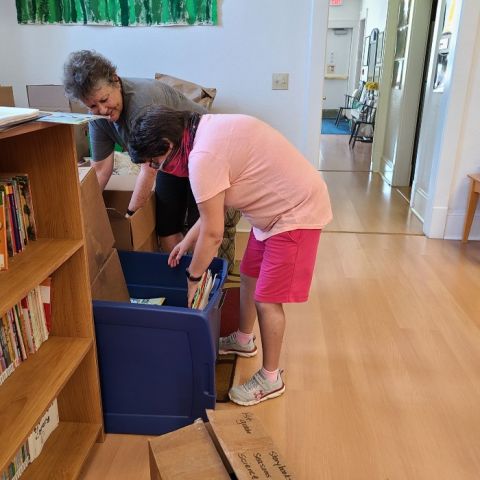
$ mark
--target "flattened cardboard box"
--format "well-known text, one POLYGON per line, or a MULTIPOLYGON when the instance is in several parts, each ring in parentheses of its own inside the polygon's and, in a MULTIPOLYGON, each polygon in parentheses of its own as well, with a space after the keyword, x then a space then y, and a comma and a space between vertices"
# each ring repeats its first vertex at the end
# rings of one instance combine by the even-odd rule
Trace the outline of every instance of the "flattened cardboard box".
POLYGON ((204 423, 200 420, 188 426, 173 432, 165 434, 149 441, 150 475, 151 480, 197 480, 201 479, 216 480, 229 480, 230 478, 220 458, 204 423))
POLYGON ((189 426, 153 439, 149 441, 151 480, 204 479, 220 479, 229 478, 227 471, 233 471, 238 480, 266 479, 281 480, 297 478, 286 464, 278 450, 258 419, 250 411, 239 409, 221 411, 207 410, 207 415, 210 423, 206 425, 200 420, 189 426), (219 468, 222 456, 228 467, 219 468), (208 466, 215 466, 215 470, 207 470, 208 466), (214 444, 216 449, 211 449, 214 444))
POLYGON ((90 167, 78 167, 80 180, 81 200, 85 231, 87 256, 90 280, 91 285, 102 267, 111 254, 115 241, 110 224, 105 205, 102 196, 95 171, 90 167))
MULTIPOLYGON (((66 97, 63 85, 46 84, 42 85, 26 85, 28 102, 31 108, 37 108, 42 111, 83 113, 87 113, 88 109, 80 103, 71 101, 66 97)), ((75 139, 78 161, 85 157, 89 157, 88 124, 74 126, 75 139)))
POLYGON ((261 422, 249 410, 236 409, 220 411, 207 410, 207 416, 215 436, 222 450, 236 475, 238 480, 265 479, 282 480, 295 478, 293 472, 286 464, 271 438, 265 430, 261 422))
POLYGON ((110 256, 105 263, 94 280, 91 287, 93 300, 115 301, 122 302, 131 302, 117 250, 113 249, 110 256))
POLYGON ((13 88, 10 86, 1 86, 0 84, 0 106, 14 107, 15 105, 13 92, 13 88))
POLYGON ((145 205, 139 209, 129 218, 125 217, 126 212, 132 193, 128 191, 104 190, 103 195, 108 215, 115 240, 115 246, 118 250, 149 251, 157 251, 157 246, 156 233, 155 229, 156 223, 156 217, 155 212, 156 204, 154 191, 151 193, 145 205))

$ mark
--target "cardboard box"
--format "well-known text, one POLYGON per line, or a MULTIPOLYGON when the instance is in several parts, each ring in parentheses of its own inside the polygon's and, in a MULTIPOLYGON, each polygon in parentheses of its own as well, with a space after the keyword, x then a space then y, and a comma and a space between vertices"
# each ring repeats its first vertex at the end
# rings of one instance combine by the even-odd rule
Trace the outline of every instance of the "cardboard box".
MULTIPOLYGON (((63 85, 27 85, 27 91, 28 103, 31 108, 37 108, 42 111, 65 112, 84 113, 88 113, 88 109, 81 103, 71 101, 66 97, 63 85)), ((79 162, 84 157, 89 157, 88 124, 74 126, 75 139, 77 150, 77 158, 79 162)))
POLYGON ((114 248, 91 285, 92 291, 92 300, 98 300, 124 302, 130 302, 130 298, 125 280, 118 253, 114 248))
POLYGON ((83 217, 84 221, 88 266, 91 285, 106 261, 111 255, 115 241, 110 224, 105 205, 94 169, 90 167, 79 167, 80 186, 83 217))
POLYGON ((10 86, 1 86, 0 84, 0 106, 14 107, 15 105, 13 93, 13 88, 10 86))
POLYGON ((117 175, 113 174, 110 178, 105 187, 105 191, 106 190, 127 191, 131 193, 134 189, 137 178, 137 175, 117 175))
POLYGON ((132 191, 104 190, 103 195, 108 215, 115 240, 115 247, 119 250, 150 251, 158 251, 156 231, 156 218, 155 211, 156 207, 155 192, 151 193, 144 207, 140 208, 129 218, 124 217, 132 194, 132 191))
POLYGON ((283 480, 296 478, 292 471, 283 460, 274 443, 261 424, 250 410, 237 409, 231 410, 207 410, 207 415, 210 423, 206 425, 200 420, 189 426, 159 437, 149 440, 150 471, 152 480, 195 479, 205 478, 212 479, 230 478, 227 472, 233 471, 238 480, 264 479, 283 480), (214 466, 216 470, 207 471, 208 466, 214 466), (219 461, 223 464, 223 471, 220 467, 219 461), (211 447, 215 445, 215 452, 211 447))

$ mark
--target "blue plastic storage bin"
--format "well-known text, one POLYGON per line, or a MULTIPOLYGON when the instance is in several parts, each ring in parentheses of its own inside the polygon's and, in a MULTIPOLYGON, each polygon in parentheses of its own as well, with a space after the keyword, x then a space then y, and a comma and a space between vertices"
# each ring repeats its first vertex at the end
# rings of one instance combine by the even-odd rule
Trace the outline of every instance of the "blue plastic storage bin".
POLYGON ((221 288, 227 276, 227 261, 215 257, 210 267, 212 273, 218 275, 206 309, 200 311, 187 308, 185 268, 189 265, 191 257, 184 257, 178 267, 170 268, 167 264, 168 255, 159 253, 129 252, 119 254, 130 296, 134 298, 166 297, 166 305, 156 306, 103 301, 94 301, 93 306, 105 427, 106 432, 156 435, 168 432, 192 423, 196 418, 205 417, 205 409, 215 408, 215 363, 217 355, 220 324, 220 311, 223 292, 221 288))

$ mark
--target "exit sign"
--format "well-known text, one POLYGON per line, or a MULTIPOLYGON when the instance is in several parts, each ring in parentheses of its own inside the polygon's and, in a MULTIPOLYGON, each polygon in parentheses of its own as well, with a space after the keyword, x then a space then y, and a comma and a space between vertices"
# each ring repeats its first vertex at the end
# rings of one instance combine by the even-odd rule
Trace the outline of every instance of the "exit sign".
POLYGON ((343 4, 343 0, 330 0, 330 4, 328 5, 333 6, 341 6, 343 4))

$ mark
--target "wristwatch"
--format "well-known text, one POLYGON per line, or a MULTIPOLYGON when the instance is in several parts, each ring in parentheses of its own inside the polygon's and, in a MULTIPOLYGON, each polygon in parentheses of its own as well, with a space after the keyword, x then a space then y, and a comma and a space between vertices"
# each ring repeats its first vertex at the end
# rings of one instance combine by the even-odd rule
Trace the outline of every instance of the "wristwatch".
POLYGON ((198 277, 195 277, 191 275, 187 267, 186 270, 186 274, 187 278, 191 281, 196 282, 200 281, 202 277, 202 275, 198 277))
POLYGON ((126 213, 128 216, 132 216, 135 212, 131 210, 130 211, 127 207, 126 213))

